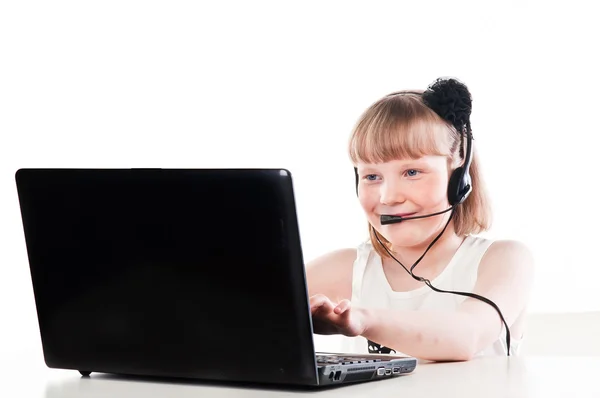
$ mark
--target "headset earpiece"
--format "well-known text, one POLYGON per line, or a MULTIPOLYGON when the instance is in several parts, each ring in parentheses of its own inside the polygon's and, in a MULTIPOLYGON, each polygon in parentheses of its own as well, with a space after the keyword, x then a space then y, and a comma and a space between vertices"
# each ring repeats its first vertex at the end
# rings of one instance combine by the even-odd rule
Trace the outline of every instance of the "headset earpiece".
POLYGON ((469 171, 472 158, 472 137, 470 125, 470 122, 467 122, 466 130, 465 134, 467 143, 465 158, 463 165, 454 170, 450 177, 448 187, 448 200, 450 205, 453 206, 458 205, 464 202, 472 191, 472 180, 469 171))
POLYGON ((453 206, 458 205, 464 202, 471 192, 472 188, 470 175, 466 173, 463 167, 460 167, 453 171, 449 180, 448 187, 448 200, 450 205, 453 206))

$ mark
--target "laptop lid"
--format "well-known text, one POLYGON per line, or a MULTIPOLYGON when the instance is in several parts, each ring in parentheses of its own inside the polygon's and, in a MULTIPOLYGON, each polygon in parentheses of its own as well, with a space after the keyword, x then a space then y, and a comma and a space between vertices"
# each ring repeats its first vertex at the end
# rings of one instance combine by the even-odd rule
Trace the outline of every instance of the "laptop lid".
POLYGON ((303 262, 291 174, 284 169, 21 169, 15 174, 45 361, 49 367, 99 372, 199 378, 234 381, 268 382, 317 385, 315 357, 303 262))

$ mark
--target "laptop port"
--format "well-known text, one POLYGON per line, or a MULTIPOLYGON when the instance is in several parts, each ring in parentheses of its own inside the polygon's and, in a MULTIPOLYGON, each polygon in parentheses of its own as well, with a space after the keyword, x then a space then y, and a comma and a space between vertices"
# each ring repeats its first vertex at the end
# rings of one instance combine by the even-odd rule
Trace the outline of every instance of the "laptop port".
POLYGON ((383 376, 385 372, 385 368, 381 367, 377 369, 377 374, 381 376, 382 374, 383 376))
POLYGON ((340 380, 341 374, 343 372, 339 371, 336 371, 335 373, 334 380, 340 380))
POLYGON ((398 367, 394 367, 393 369, 393 373, 395 374, 399 374, 400 372, 400 368, 398 367))
POLYGON ((386 375, 390 375, 392 373, 391 369, 385 369, 385 373, 386 375))

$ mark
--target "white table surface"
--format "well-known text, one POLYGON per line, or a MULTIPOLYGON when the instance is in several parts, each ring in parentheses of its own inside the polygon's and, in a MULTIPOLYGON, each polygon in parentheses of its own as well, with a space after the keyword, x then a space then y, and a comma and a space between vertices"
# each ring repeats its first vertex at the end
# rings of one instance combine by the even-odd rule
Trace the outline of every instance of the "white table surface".
POLYGON ((0 362, 0 397, 62 398, 81 397, 146 397, 279 397, 305 395, 324 397, 363 397, 378 394, 383 397, 395 397, 410 394, 415 397, 443 397, 454 396, 463 398, 474 397, 600 397, 600 357, 500 357, 475 359, 468 362, 442 363, 420 363, 414 373, 389 380, 383 380, 320 390, 308 391, 290 388, 276 388, 265 386, 242 386, 194 381, 177 381, 147 378, 132 378, 94 373, 88 378, 83 378, 75 371, 48 369, 38 354, 14 351, 1 353, 0 362))

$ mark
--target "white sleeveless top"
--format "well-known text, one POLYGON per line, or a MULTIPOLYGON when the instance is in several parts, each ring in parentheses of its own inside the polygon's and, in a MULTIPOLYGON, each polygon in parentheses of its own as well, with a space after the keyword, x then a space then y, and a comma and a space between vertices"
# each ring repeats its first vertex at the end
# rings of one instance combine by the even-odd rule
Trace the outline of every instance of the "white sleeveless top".
MULTIPOLYGON (((458 295, 435 292, 425 284, 414 290, 403 292, 393 291, 384 273, 380 256, 375 252, 371 243, 367 241, 358 246, 356 259, 353 266, 352 291, 351 301, 353 306, 405 310, 443 310, 452 311, 468 297, 458 295)), ((472 292, 477 278, 478 267, 481 259, 493 241, 482 237, 467 236, 445 269, 431 283, 434 287, 444 290, 467 292, 472 292)), ((342 336, 342 352, 365 354, 370 352, 368 340, 361 336, 355 337, 342 336)), ((506 355, 506 336, 503 327, 499 337, 493 344, 476 355, 506 355)), ((515 339, 511 332, 511 355, 517 355, 521 339, 515 339)), ((370 346, 383 353, 390 353, 389 349, 370 346)), ((395 355, 406 355, 402 353, 391 351, 395 355)))

